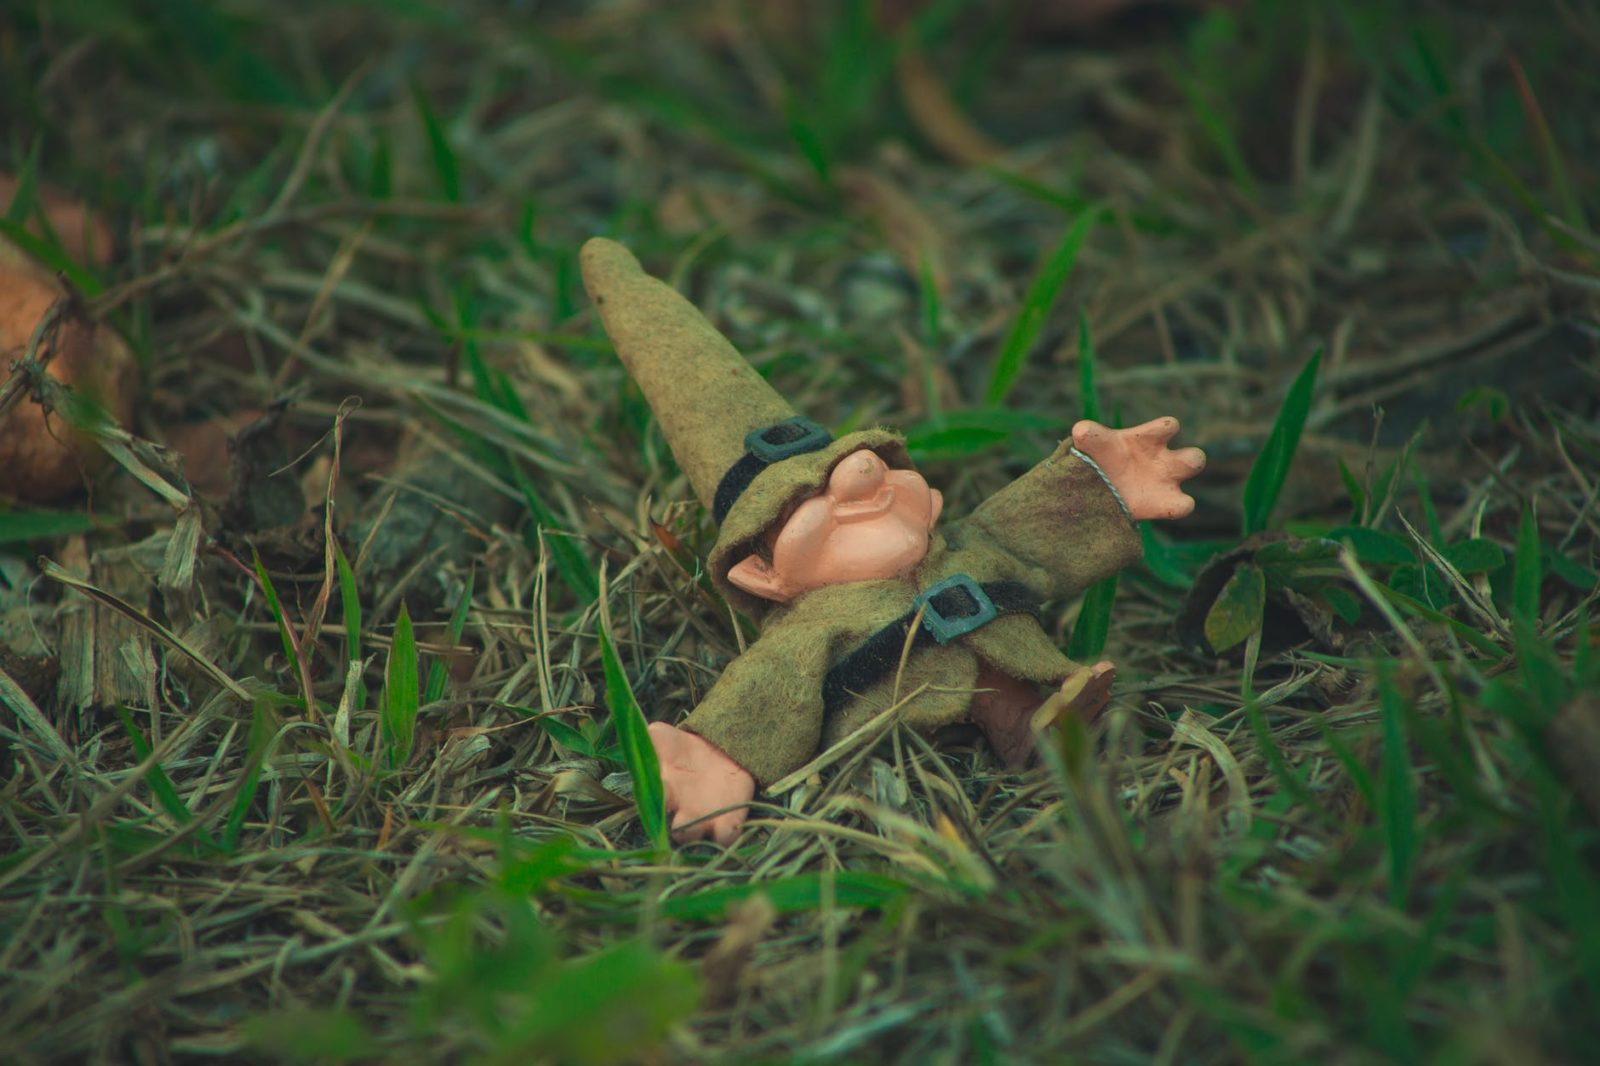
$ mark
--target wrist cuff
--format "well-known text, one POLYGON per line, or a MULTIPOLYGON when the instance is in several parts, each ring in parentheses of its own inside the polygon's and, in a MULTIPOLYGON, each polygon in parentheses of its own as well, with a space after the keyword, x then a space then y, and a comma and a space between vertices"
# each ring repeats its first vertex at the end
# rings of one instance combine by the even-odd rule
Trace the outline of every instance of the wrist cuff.
POLYGON ((1096 461, 1086 454, 1077 449, 1075 445, 1071 447, 1071 454, 1090 466, 1101 479, 1112 494, 1126 517, 1132 522, 1131 512, 1122 496, 1110 479, 1096 461))

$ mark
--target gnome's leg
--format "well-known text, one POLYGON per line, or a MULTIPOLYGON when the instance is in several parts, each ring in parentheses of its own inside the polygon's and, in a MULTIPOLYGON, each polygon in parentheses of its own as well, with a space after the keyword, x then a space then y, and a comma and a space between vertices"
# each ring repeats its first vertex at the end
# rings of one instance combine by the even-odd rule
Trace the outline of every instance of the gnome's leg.
POLYGON ((1009 769, 1021 769, 1034 754, 1037 731, 1052 725, 1067 714, 1075 714, 1087 721, 1092 720, 1107 704, 1115 675, 1113 664, 1104 661, 1091 667, 1080 667, 1065 679, 1059 689, 1042 699, 1038 685, 1010 677, 983 663, 980 669, 970 713, 1000 759, 1009 769))

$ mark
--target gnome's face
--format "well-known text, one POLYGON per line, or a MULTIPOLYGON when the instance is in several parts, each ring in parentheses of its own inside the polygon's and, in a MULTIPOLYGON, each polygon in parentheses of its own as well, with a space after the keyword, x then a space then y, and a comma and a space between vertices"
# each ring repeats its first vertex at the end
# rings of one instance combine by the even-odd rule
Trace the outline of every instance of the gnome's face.
POLYGON ((863 448, 845 457, 833 468, 824 491, 802 502, 769 538, 771 562, 752 554, 729 570, 728 580, 744 591, 773 601, 788 602, 810 590, 838 583, 896 577, 911 570, 926 556, 933 527, 942 509, 942 495, 913 470, 893 470, 872 450, 863 448))

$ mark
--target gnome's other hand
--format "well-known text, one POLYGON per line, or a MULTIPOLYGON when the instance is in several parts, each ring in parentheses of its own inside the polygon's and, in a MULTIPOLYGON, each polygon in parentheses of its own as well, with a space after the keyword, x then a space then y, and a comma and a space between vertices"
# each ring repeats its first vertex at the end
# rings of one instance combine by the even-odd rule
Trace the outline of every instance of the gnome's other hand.
POLYGON ((718 748, 699 736, 660 722, 649 725, 649 733, 658 758, 664 789, 665 809, 670 818, 673 838, 680 843, 708 837, 725 846, 733 842, 748 814, 747 803, 754 797, 755 779, 718 748), (725 812, 707 820, 700 820, 720 809, 725 812), (699 823, 683 829, 690 821, 699 823))
POLYGON ((1178 487, 1183 481, 1198 474, 1205 466, 1205 454, 1198 448, 1168 449, 1167 444, 1179 430, 1179 421, 1169 415, 1126 430, 1113 430, 1091 420, 1080 421, 1073 427, 1072 436, 1075 448, 1095 461, 1121 496, 1134 520, 1183 518, 1194 510, 1195 501, 1178 487))

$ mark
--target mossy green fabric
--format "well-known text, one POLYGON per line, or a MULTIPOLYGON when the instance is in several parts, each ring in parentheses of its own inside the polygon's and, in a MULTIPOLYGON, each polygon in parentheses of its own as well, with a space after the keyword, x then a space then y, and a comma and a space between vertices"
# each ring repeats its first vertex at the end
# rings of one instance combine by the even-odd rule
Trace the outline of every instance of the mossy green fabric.
MULTIPOLYGON (((579 258, 585 285, 617 353, 646 398, 677 461, 702 505, 710 510, 721 479, 745 451, 746 434, 792 417, 797 413, 690 302, 666 284, 644 272, 637 258, 626 247, 602 237, 585 243, 579 258)), ((871 448, 893 468, 911 467, 901 436, 885 428, 851 433, 820 450, 779 461, 757 475, 725 517, 707 563, 719 590, 738 608, 758 619, 772 604, 735 588, 726 579, 727 571, 755 549, 755 542, 792 505, 821 491, 836 462, 860 448, 871 448)))
POLYGON ((928 555, 913 573, 902 578, 835 585, 809 593, 792 604, 772 607, 759 640, 731 665, 681 726, 715 744, 754 776, 763 787, 797 769, 817 753, 905 695, 927 686, 904 710, 904 723, 930 730, 966 718, 980 660, 1015 678, 1055 685, 1076 670, 1030 615, 1007 615, 951 643, 913 651, 899 677, 890 676, 854 697, 830 719, 824 713, 821 688, 828 670, 875 631, 909 611, 918 592, 957 572, 982 582, 1009 580, 1025 584, 1042 602, 1070 597, 1139 558, 1142 546, 1135 526, 1097 469, 1063 444, 1053 455, 935 537, 928 555))

